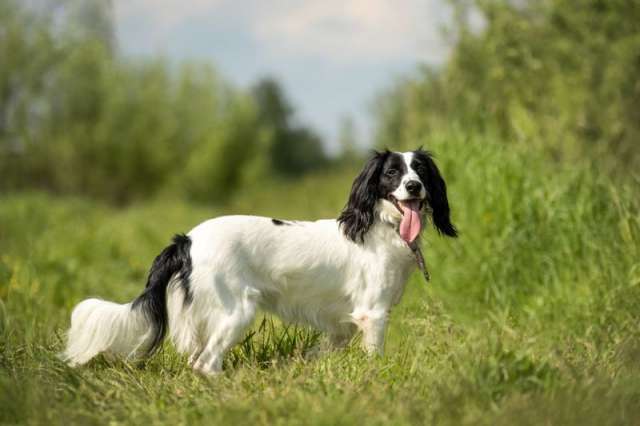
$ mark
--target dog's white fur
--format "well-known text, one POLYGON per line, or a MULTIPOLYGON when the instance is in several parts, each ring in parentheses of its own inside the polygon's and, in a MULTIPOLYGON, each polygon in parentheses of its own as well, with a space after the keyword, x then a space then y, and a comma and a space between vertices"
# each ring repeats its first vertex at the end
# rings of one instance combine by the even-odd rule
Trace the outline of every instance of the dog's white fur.
MULTIPOLYGON (((169 334, 178 351, 189 354, 194 369, 209 374, 220 373, 225 352, 240 339, 259 309, 274 313, 286 321, 308 324, 327 333, 334 344, 342 345, 348 342, 357 330, 362 330, 364 348, 371 353, 382 353, 386 326, 391 308, 399 302, 409 275, 415 267, 415 259, 410 248, 400 237, 397 230, 402 215, 391 202, 379 199, 375 211, 376 219, 361 244, 346 239, 337 220, 297 221, 275 226, 270 218, 251 216, 225 216, 205 221, 190 231, 192 271, 190 277, 191 303, 184 303, 185 293, 174 276, 167 289, 167 307, 169 319, 169 334)), ((147 347, 153 334, 148 319, 129 304, 122 305, 96 299, 89 299, 79 304, 73 311, 65 358, 73 365, 83 364, 99 353, 116 354, 127 357, 135 356, 147 347)), ((408 171, 406 178, 418 179, 417 174, 410 168, 411 152, 404 155, 408 171)), ((402 184, 394 194, 399 200, 408 197, 402 184)))

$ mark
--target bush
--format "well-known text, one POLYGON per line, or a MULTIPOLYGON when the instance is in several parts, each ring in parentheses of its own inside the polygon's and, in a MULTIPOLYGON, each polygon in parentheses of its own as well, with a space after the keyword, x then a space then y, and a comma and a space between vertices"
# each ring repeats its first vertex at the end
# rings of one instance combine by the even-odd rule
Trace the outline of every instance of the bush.
POLYGON ((391 91, 391 100, 382 103, 379 113, 378 144, 406 146, 423 135, 454 123, 468 129, 497 130, 498 138, 509 144, 520 143, 534 145, 546 151, 551 158, 572 161, 582 156, 595 157, 599 168, 613 172, 630 173, 639 167, 640 107, 640 33, 636 30, 640 18, 640 8, 636 2, 623 0, 605 1, 600 0, 531 2, 513 2, 506 0, 473 1, 473 9, 482 16, 484 23, 482 30, 474 30, 462 19, 452 30, 455 43, 451 58, 440 71, 423 67, 417 76, 399 84, 391 91))

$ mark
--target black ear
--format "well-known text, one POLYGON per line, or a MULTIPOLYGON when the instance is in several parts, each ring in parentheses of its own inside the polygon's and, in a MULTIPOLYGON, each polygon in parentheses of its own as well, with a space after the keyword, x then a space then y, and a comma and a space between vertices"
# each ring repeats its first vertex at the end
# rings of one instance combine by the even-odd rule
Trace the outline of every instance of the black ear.
POLYGON ((355 242, 364 242, 364 236, 375 220, 375 205, 380 195, 378 189, 378 184, 384 163, 390 153, 388 150, 381 152, 375 152, 374 156, 367 162, 364 168, 354 181, 351 190, 347 204, 340 215, 338 220, 346 237, 355 242))
POLYGON ((450 209, 447 196, 446 184, 439 171, 430 153, 421 149, 414 151, 414 155, 420 158, 425 167, 425 172, 420 176, 426 186, 427 192, 427 201, 432 210, 432 220, 439 233, 452 237, 457 237, 458 233, 455 227, 450 220, 450 209))

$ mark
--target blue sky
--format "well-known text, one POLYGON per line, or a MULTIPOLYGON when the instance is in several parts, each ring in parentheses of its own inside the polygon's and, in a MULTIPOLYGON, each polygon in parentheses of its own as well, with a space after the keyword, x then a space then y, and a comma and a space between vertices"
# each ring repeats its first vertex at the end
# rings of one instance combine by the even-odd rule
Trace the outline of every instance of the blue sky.
POLYGON ((341 117, 348 115, 354 118, 360 142, 369 143, 371 121, 370 106, 375 95, 394 82, 397 77, 411 73, 419 63, 440 64, 445 58, 449 50, 440 30, 450 19, 450 10, 445 0, 323 0, 319 1, 201 0, 114 0, 116 26, 119 48, 127 55, 145 55, 162 54, 173 60, 194 59, 213 62, 221 73, 236 86, 246 87, 262 76, 271 75, 279 79, 297 110, 299 118, 313 127, 324 137, 330 150, 336 146, 337 130, 341 117))

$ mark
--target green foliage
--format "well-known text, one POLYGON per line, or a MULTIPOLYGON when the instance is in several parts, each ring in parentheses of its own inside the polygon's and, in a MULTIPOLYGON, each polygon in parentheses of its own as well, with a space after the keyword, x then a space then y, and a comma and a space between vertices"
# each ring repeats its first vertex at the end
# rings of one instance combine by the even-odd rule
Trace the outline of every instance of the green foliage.
MULTIPOLYGON (((640 20, 640 7, 636 1, 618 0, 610 1, 594 0, 574 1, 562 0, 519 2, 504 0, 472 1, 473 9, 485 20, 482 30, 473 29, 463 20, 458 21, 451 34, 455 41, 452 56, 441 70, 422 69, 417 76, 397 85, 380 108, 379 145, 410 146, 417 139, 434 130, 445 128, 452 123, 474 130, 498 130, 500 139, 508 143, 532 144, 547 151, 553 158, 571 161, 585 155, 596 158, 601 169, 621 173, 634 172, 640 164, 638 141, 640 137, 640 32, 637 24, 640 20)), ((464 17, 465 2, 455 2, 464 17)))
POLYGON ((275 80, 267 78, 258 82, 253 89, 253 94, 257 104, 258 114, 258 121, 267 133, 269 139, 265 142, 267 147, 264 153, 269 157, 275 173, 286 176, 297 175, 303 172, 319 168, 326 165, 327 159, 322 149, 320 138, 309 128, 294 124, 293 109, 287 101, 279 84, 275 80))
POLYGON ((283 94, 275 81, 267 83, 275 90, 269 100, 233 89, 208 65, 183 63, 175 67, 161 59, 133 60, 119 58, 114 52, 109 32, 108 3, 64 4, 61 8, 79 8, 81 25, 67 24, 58 29, 48 20, 26 11, 12 1, 0 5, 0 52, 4 59, 0 67, 0 188, 12 190, 30 188, 46 189, 56 193, 79 194, 120 204, 153 196, 162 189, 162 193, 179 192, 199 202, 222 202, 238 187, 263 178, 272 169, 286 176, 297 176, 326 162, 320 139, 309 128, 292 124, 293 110, 289 107, 279 112, 277 103, 287 104, 283 94))
POLYGON ((226 374, 212 380, 195 375, 167 342, 162 352, 141 366, 99 359, 80 369, 70 369, 57 360, 73 304, 95 295, 123 303, 140 293, 150 262, 175 232, 185 231, 206 218, 227 213, 252 213, 287 218, 335 217, 342 206, 357 168, 322 172, 299 181, 247 187, 220 210, 211 211, 171 199, 119 209, 78 199, 59 199, 39 194, 14 195, 0 199, 0 313, 0 414, 6 423, 128 423, 229 423, 360 424, 364 417, 368 423, 505 424, 632 424, 640 421, 638 312, 640 308, 640 207, 631 187, 617 185, 608 177, 591 173, 588 161, 575 162, 570 169, 548 160, 542 152, 524 145, 507 148, 496 136, 474 134, 474 144, 462 130, 430 136, 429 141, 449 186, 454 222, 462 233, 458 240, 441 238, 428 228, 423 249, 433 277, 427 287, 418 273, 410 279, 403 301, 392 313, 385 357, 368 359, 360 349, 358 336, 346 350, 325 352, 325 340, 310 330, 262 318, 225 359, 226 374))

